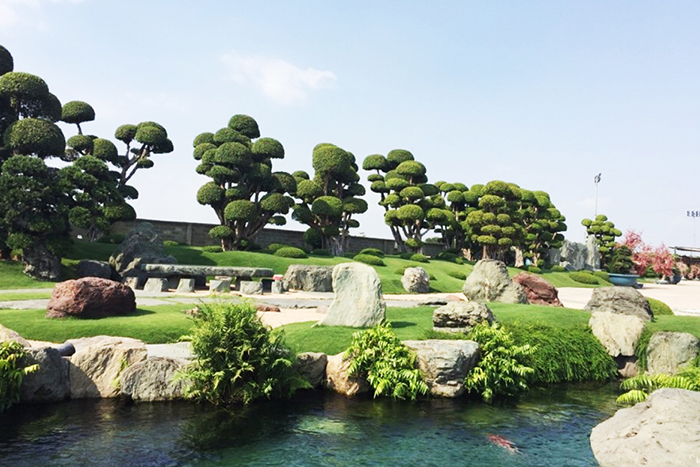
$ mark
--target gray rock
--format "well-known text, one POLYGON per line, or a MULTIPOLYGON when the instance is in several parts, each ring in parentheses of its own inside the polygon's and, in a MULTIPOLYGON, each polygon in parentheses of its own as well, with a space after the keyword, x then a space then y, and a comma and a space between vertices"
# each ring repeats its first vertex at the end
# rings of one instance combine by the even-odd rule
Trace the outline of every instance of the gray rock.
POLYGON ((56 281, 60 280, 61 272, 61 262, 59 257, 49 251, 47 247, 42 243, 23 249, 24 274, 39 280, 48 281, 56 281))
POLYGON ((610 313, 611 312, 593 312, 589 321, 589 325, 594 335, 601 343, 612 357, 625 356, 633 356, 639 340, 644 330, 644 321, 636 316, 610 313))
POLYGON ((184 381, 173 381, 175 374, 188 362, 185 360, 163 357, 150 357, 145 360, 135 363, 124 371, 121 376, 121 394, 137 401, 163 401, 183 398, 184 381))
POLYGON ((313 352, 305 352, 297 355, 297 360, 296 365, 299 372, 303 377, 307 379, 314 388, 321 386, 326 378, 327 355, 323 353, 313 352))
POLYGON ((31 347, 30 343, 25 339, 18 333, 0 324, 0 342, 13 341, 17 342, 26 348, 31 347))
POLYGON ((409 267, 405 269, 401 280, 404 290, 410 293, 428 293, 430 290, 430 278, 428 273, 423 267, 409 267))
POLYGON ((184 278, 180 279, 176 290, 177 293, 191 293, 195 291, 195 279, 191 278, 184 278))
POLYGON ((473 271, 467 278, 462 290, 466 297, 470 300, 481 302, 488 302, 493 301, 505 303, 528 303, 527 298, 521 287, 510 278, 505 264, 499 260, 479 260, 474 267, 473 271))
POLYGON ((586 269, 587 264, 586 263, 588 255, 588 250, 586 245, 565 240, 560 250, 560 263, 568 263, 570 268, 574 270, 579 270, 586 269))
POLYGON ((334 299, 328 311, 318 324, 332 326, 365 327, 372 327, 383 321, 386 317, 386 304, 383 299, 381 282, 375 270, 370 266, 356 262, 338 264, 333 269, 333 281, 334 299))
POLYGON ((590 438, 590 442, 593 453, 601 467, 626 467, 651 466, 655 467, 690 466, 700 464, 700 392, 666 388, 655 391, 644 401, 630 408, 618 410, 614 416, 593 428, 590 438))
POLYGON ((83 259, 78 263, 77 270, 78 277, 98 277, 106 279, 111 279, 112 275, 112 269, 108 262, 95 260, 83 259))
POLYGON ((263 286, 262 282, 258 281, 241 281, 239 290, 241 294, 250 295, 258 295, 263 294, 263 286))
POLYGON ((168 280, 163 278, 148 278, 144 286, 144 292, 167 292, 169 287, 168 280))
POLYGON ((466 376, 477 363, 479 356, 479 347, 476 342, 464 340, 423 340, 421 341, 404 341, 403 343, 417 354, 417 363, 424 376, 433 396, 457 398, 465 392, 463 381, 466 376))
POLYGON ((129 287, 133 290, 137 290, 141 288, 142 288, 142 284, 144 283, 144 278, 142 277, 137 277, 131 276, 133 277, 128 277, 124 278, 123 282, 124 284, 125 285, 129 287))
POLYGON ((281 294, 285 292, 284 284, 283 281, 273 281, 271 284, 271 293, 276 294, 281 294))
POLYGON ((698 355, 700 347, 698 338, 689 333, 673 332, 657 332, 652 335, 647 348, 647 371, 652 374, 661 373, 674 374, 691 363, 698 355))
POLYGON ((332 274, 333 266, 313 266, 297 264, 293 264, 288 267, 283 279, 285 289, 289 289, 313 292, 332 292, 332 274))
POLYGON ((596 270, 600 269, 600 257, 597 244, 594 236, 590 235, 586 237, 586 252, 585 269, 596 270))
POLYGON ((133 276, 140 277, 144 282, 148 275, 140 269, 140 264, 176 264, 177 260, 173 257, 166 254, 164 250, 163 243, 157 231, 153 225, 147 222, 142 222, 129 232, 122 244, 119 245, 109 259, 109 263, 115 271, 123 277, 129 277, 133 276))
POLYGON ((350 377, 348 371, 351 360, 345 360, 342 353, 327 357, 325 386, 326 388, 347 396, 353 396, 357 394, 366 393, 371 391, 371 387, 366 379, 357 377, 350 377))
POLYGON ((492 325, 494 319, 491 310, 484 304, 477 302, 452 302, 435 309, 433 313, 433 320, 434 330, 438 331, 457 332, 467 332, 477 325, 485 322, 492 325))
POLYGON ((24 365, 39 364, 39 370, 23 377, 20 398, 22 402, 55 402, 67 400, 70 396, 69 361, 61 357, 59 351, 52 347, 26 349, 27 355, 24 361, 24 365))
POLYGON ((653 317, 653 313, 648 302, 639 292, 632 288, 628 287, 613 287, 594 288, 591 298, 584 308, 584 310, 606 312, 636 316, 645 321, 650 321, 653 317))
POLYGON ((224 279, 220 280, 212 279, 210 282, 210 292, 226 293, 230 292, 231 288, 231 283, 230 279, 224 279))

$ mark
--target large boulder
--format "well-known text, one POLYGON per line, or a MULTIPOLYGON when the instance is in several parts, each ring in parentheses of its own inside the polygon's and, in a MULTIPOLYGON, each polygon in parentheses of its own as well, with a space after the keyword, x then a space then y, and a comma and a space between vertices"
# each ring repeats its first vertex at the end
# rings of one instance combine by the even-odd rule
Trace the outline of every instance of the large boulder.
POLYGON ((433 396, 444 397, 458 397, 465 392, 463 381, 466 376, 477 363, 479 356, 479 348, 477 342, 464 340, 423 340, 421 341, 404 341, 403 344, 416 353, 418 366, 422 372, 433 396))
POLYGON ((500 261, 487 259, 478 261, 474 267, 473 271, 467 278, 463 286, 462 290, 466 297, 470 300, 481 302, 488 302, 493 301, 507 303, 528 303, 527 298, 522 288, 510 278, 505 264, 500 261))
POLYGON ((120 383, 121 394, 137 401, 163 401, 183 398, 184 381, 174 381, 174 376, 183 366, 187 364, 187 360, 164 357, 150 357, 145 360, 135 363, 129 367, 121 374, 120 383))
POLYGON ((131 339, 111 338, 107 336, 101 336, 103 340, 86 347, 80 345, 76 346, 77 351, 71 358, 70 375, 71 397, 75 399, 82 398, 106 398, 120 396, 120 378, 124 370, 130 366, 147 358, 147 351, 145 346, 142 342, 131 339))
POLYGON ((6 341, 13 341, 17 342, 26 348, 31 347, 31 344, 18 333, 0 324, 0 343, 6 341))
POLYGON ((46 318, 63 318, 71 316, 82 318, 99 318, 124 315, 135 312, 136 308, 135 294, 130 287, 115 281, 94 277, 87 277, 79 279, 66 281, 56 284, 53 290, 52 295, 48 303, 46 318))
POLYGON ((455 301, 439 307, 434 310, 433 315, 433 322, 434 330, 438 331, 455 332, 467 332, 477 325, 483 323, 492 324, 494 320, 491 310, 484 304, 477 302, 471 302, 455 301))
POLYGON ((428 293, 430 290, 430 277, 427 271, 421 267, 409 267, 405 269, 401 280, 404 290, 410 293, 428 293))
POLYGON ((600 256, 595 236, 589 235, 586 239, 586 269, 596 270, 600 269, 600 256))
POLYGON ((333 266, 313 266, 298 264, 293 264, 288 267, 283 279, 284 288, 289 289, 312 292, 332 292, 332 276, 333 266))
POLYGON ((328 356, 325 372, 325 386, 326 388, 347 396, 353 396, 357 394, 370 392, 371 388, 366 379, 358 377, 350 377, 348 371, 350 363, 350 359, 344 359, 343 353, 331 356, 328 356))
POLYGON ((608 312, 593 312, 589 321, 589 325, 594 335, 601 343, 612 357, 625 356, 633 356, 639 340, 643 332, 645 324, 643 320, 635 316, 610 313, 608 312))
POLYGON ((26 356, 23 362, 25 366, 39 364, 39 370, 23 377, 20 400, 24 402, 55 402, 67 400, 70 396, 69 362, 61 356, 57 349, 50 347, 26 349, 26 356))
POLYGON ((666 388, 655 391, 644 401, 630 408, 618 410, 614 416, 593 428, 590 438, 591 448, 596 459, 601 467, 676 466, 691 466, 700 464, 700 392, 666 388))
POLYGON ((594 288, 591 298, 584 308, 584 310, 606 312, 636 316, 645 321, 650 321, 653 317, 653 313, 649 304, 645 297, 633 288, 627 287, 613 287, 594 288))
POLYGON ((23 252, 24 274, 39 280, 48 281, 56 281, 60 279, 61 273, 61 262, 59 257, 53 253, 49 251, 47 247, 43 243, 39 243, 27 248, 24 248, 23 252))
POLYGON ((381 282, 375 270, 370 266, 357 262, 337 264, 333 269, 333 281, 334 299, 328 311, 319 324, 331 326, 366 327, 372 327, 385 320, 386 314, 386 305, 383 299, 381 282))
POLYGON ((691 363, 697 357, 700 348, 698 338, 689 333, 675 332, 656 332, 652 336, 647 347, 647 371, 652 374, 661 373, 674 374, 691 363))
POLYGON ((586 245, 565 240, 563 243, 559 253, 561 265, 566 265, 567 269, 574 270, 591 269, 591 266, 586 263, 588 255, 588 250, 586 245))
POLYGON ((557 289, 550 283, 540 276, 526 272, 522 272, 513 277, 514 281, 519 284, 525 293, 530 304, 548 305, 553 306, 564 307, 559 299, 557 289))
POLYGON ((142 222, 130 231, 128 233, 125 239, 112 254, 109 259, 109 263, 122 278, 131 277, 139 277, 142 283, 146 281, 148 275, 140 269, 140 264, 177 264, 177 260, 173 257, 166 254, 164 250, 162 239, 153 225, 147 222, 142 222))
POLYGON ((318 387, 326 380, 326 370, 328 358, 326 354, 315 352, 305 352, 297 355, 296 367, 299 372, 304 378, 308 380, 312 387, 318 387))
POLYGON ((83 259, 78 263, 77 272, 78 277, 98 277, 106 279, 112 278, 113 271, 109 263, 104 261, 100 261, 87 259, 83 259))

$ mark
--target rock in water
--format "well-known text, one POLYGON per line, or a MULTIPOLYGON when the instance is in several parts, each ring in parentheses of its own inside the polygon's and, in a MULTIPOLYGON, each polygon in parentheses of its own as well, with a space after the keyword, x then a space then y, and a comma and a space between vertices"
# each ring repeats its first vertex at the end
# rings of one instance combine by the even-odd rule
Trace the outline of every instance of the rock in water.
POLYGON ((417 363, 423 374, 433 396, 446 397, 457 397, 465 393, 464 379, 477 363, 479 355, 479 347, 476 342, 467 340, 425 340, 421 341, 403 341, 406 346, 417 354, 417 363))
POLYGON ((355 377, 350 377, 348 371, 351 361, 343 358, 343 353, 331 356, 327 356, 325 387, 341 394, 348 396, 353 396, 357 394, 369 392, 371 387, 365 378, 355 377))
POLYGON ((136 309, 136 302, 133 290, 129 287, 118 282, 94 277, 88 277, 75 280, 71 280, 56 284, 48 304, 46 318, 64 318, 70 316, 82 318, 98 318, 123 315, 133 313, 136 309))
POLYGON ((699 339, 692 334, 677 332, 657 332, 652 335, 647 348, 647 366, 648 372, 652 374, 661 373, 674 374, 690 364, 698 355, 700 348, 699 339))
POLYGON ((283 279, 284 288, 289 289, 313 292, 332 292, 332 272, 333 268, 330 266, 313 266, 297 264, 293 264, 288 267, 283 279))
POLYGON ((630 287, 613 287, 594 288, 591 298, 584 308, 584 310, 606 312, 636 316, 645 321, 650 321, 653 317, 653 313, 648 302, 642 294, 630 287))
POLYGON ((26 365, 39 364, 39 370, 23 377, 21 388, 21 402, 56 402, 69 399, 70 393, 69 362, 60 356, 58 349, 48 347, 35 349, 26 349, 27 355, 24 362, 26 365))
POLYGON ((470 300, 481 302, 488 302, 493 301, 505 303, 528 303, 527 298, 522 288, 510 278, 505 264, 500 261, 487 259, 478 261, 474 267, 473 271, 467 278, 462 290, 466 297, 470 300))
POLYGON ((700 464, 700 392, 666 388, 655 391, 646 400, 630 408, 621 409, 612 417, 593 428, 590 438, 591 447, 595 457, 601 467, 676 466, 691 466, 700 464))
POLYGON ((129 277, 139 277, 143 283, 147 278, 147 274, 139 269, 140 264, 177 264, 177 260, 173 257, 165 254, 163 243, 158 233, 153 225, 147 222, 142 222, 129 232, 124 240, 114 252, 109 259, 109 263, 122 278, 129 277))
POLYGON ((121 376, 121 394, 127 396, 136 401, 163 401, 183 398, 184 381, 173 382, 174 374, 187 364, 186 360, 164 357, 150 357, 145 360, 135 363, 124 371, 121 376))
POLYGON ((424 268, 420 267, 407 267, 404 271, 401 281, 405 291, 412 293, 428 293, 430 290, 430 276, 424 268))
POLYGON ((530 304, 536 304, 562 307, 563 305, 559 299, 557 289, 551 284, 543 278, 535 274, 522 272, 513 277, 513 280, 521 286, 525 293, 530 304))
POLYGON ((312 387, 316 388, 322 385, 326 378, 327 355, 323 353, 309 352, 297 354, 297 361, 295 365, 301 376, 307 379, 312 387))
POLYGON ((333 280, 334 299, 327 313, 318 324, 331 326, 370 327, 375 326, 384 320, 386 316, 386 305, 382 295, 381 282, 375 270, 370 266, 356 262, 339 264, 334 267, 332 276, 333 280))
POLYGON ((594 335, 605 348, 611 357, 626 356, 633 356, 639 340, 644 329, 644 321, 636 316, 632 316, 605 312, 593 312, 589 321, 589 325, 594 335))

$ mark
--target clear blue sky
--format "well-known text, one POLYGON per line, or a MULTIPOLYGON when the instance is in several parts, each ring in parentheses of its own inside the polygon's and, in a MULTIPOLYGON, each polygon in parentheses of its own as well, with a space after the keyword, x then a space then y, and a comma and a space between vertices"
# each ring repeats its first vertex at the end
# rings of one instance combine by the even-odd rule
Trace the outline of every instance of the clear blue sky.
MULTIPOLYGON (((700 2, 694 1, 367 1, 264 1, 0 0, 0 42, 15 56, 15 70, 41 75, 61 101, 85 100, 95 108, 98 119, 84 126, 84 131, 112 139, 117 125, 153 120, 165 125, 176 148, 174 153, 154 156, 155 166, 131 179, 142 195, 134 204, 140 218, 216 222, 212 210, 195 202, 196 190, 209 179, 196 174, 191 142, 198 133, 220 129, 234 113, 248 114, 258 121, 262 135, 279 139, 287 153, 274 170, 311 170, 311 150, 317 143, 330 142, 352 152, 360 163, 368 155, 403 147, 427 166, 430 181, 443 180, 471 185, 497 179, 515 183, 526 189, 546 191, 568 220, 567 239, 583 242, 585 232, 579 221, 594 214, 595 175, 602 172, 597 211, 605 214, 622 230, 637 229, 648 243, 700 247, 700 221, 687 217, 687 211, 700 209, 700 64, 700 2)), ((374 193, 368 191, 369 212, 358 218, 364 235, 390 238, 374 193)), ((74 128, 62 126, 69 137, 74 128)), ((291 220, 288 227, 302 229, 291 220)))

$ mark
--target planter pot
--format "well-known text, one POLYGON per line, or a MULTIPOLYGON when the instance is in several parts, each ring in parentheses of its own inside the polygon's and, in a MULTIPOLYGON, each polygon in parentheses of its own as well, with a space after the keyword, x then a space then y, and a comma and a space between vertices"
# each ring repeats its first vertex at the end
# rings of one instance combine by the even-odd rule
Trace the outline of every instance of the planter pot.
POLYGON ((637 283, 638 275, 631 274, 627 274, 609 273, 609 279, 611 283, 617 286, 624 286, 638 288, 642 285, 637 283))

